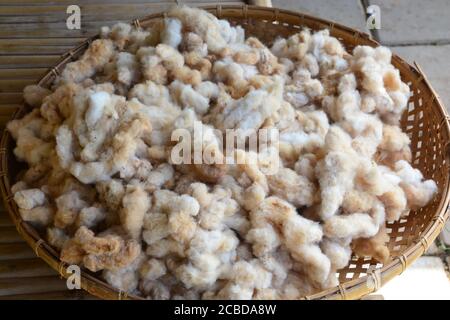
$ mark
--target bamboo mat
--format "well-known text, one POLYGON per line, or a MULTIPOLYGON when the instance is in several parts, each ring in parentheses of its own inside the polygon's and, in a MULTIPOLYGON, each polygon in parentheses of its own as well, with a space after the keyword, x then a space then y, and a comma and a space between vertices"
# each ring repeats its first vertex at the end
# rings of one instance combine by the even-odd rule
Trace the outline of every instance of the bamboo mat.
MULTIPOLYGON (((167 9, 176 1, 135 0, 126 1, 120 0, 54 0, 50 1, 32 0, 0 0, 0 127, 1 131, 11 115, 22 102, 22 91, 25 86, 36 82, 52 66, 59 60, 61 54, 98 32, 99 27, 113 24, 118 21, 127 21, 167 9), (66 7, 72 4, 78 4, 81 10, 81 30, 67 30, 66 25, 66 7)), ((90 295, 80 290, 70 291, 66 288, 65 281, 53 270, 40 260, 21 238, 3 208, 0 208, 0 299, 94 299, 90 295)), ((242 4, 243 1, 234 0, 226 1, 190 0, 177 2, 188 4, 192 6, 218 4, 242 4)))

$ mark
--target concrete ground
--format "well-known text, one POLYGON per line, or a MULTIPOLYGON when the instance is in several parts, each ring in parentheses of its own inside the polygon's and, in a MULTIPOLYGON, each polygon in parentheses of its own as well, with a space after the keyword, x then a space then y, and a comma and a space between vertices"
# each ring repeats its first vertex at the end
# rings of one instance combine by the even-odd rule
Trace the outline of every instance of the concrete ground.
MULTIPOLYGON (((450 21, 447 14, 450 10, 450 1, 445 0, 316 0, 272 0, 273 6, 307 13, 352 27, 368 33, 383 45, 389 46, 393 51, 411 63, 417 62, 422 68, 449 111, 450 109, 450 21), (380 7, 381 30, 370 31, 366 26, 366 8, 371 5, 376 5, 380 7)), ((448 273, 450 260, 450 220, 438 239, 428 252, 402 274, 383 287, 373 298, 396 299, 450 299, 450 282, 448 273)))

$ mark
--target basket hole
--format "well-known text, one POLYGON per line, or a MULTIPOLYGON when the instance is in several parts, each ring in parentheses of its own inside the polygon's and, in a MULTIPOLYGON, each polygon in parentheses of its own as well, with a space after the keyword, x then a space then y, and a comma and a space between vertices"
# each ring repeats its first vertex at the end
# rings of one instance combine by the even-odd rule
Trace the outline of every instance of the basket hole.
POLYGON ((354 275, 354 274, 352 271, 351 273, 347 273, 346 276, 347 279, 352 279, 354 275))

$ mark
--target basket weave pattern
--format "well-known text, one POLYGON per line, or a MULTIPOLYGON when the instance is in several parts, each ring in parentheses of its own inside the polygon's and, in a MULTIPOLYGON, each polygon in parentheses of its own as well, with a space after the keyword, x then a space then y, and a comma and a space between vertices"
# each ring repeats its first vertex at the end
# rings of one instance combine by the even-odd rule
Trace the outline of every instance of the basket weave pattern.
MULTIPOLYGON (((411 148, 413 155, 413 165, 422 171, 425 177, 435 180, 440 191, 431 203, 394 223, 388 224, 389 241, 388 246, 391 253, 391 261, 385 265, 377 264, 374 260, 354 257, 346 268, 339 271, 340 285, 304 298, 307 299, 356 299, 375 291, 385 283, 401 273, 414 261, 423 254, 441 231, 449 214, 448 208, 450 197, 449 186, 450 158, 449 154, 450 134, 449 117, 443 105, 418 66, 411 66, 393 53, 392 64, 400 70, 402 80, 409 85, 412 93, 408 106, 401 120, 401 126, 411 139, 411 148)), ((349 52, 358 45, 378 46, 377 42, 370 39, 368 35, 342 25, 310 16, 281 9, 250 6, 217 6, 203 8, 220 18, 242 26, 248 36, 255 36, 269 46, 277 36, 288 37, 306 26, 313 30, 329 29, 331 34, 342 42, 349 52)), ((5 130, 1 139, 0 154, 0 185, 5 207, 13 220, 19 232, 39 256, 64 277, 70 276, 66 270, 67 264, 59 260, 59 255, 39 234, 35 229, 21 218, 10 188, 18 171, 18 164, 12 152, 14 143, 9 133, 5 130)), ((101 280, 94 274, 86 270, 82 270, 82 287, 93 295, 107 299, 142 299, 113 288, 101 280)), ((89 39, 63 56, 62 60, 39 81, 40 86, 49 86, 66 64, 78 58, 94 39, 89 39)), ((134 20, 133 24, 136 28, 149 27, 164 17, 164 14, 154 14, 140 20, 134 20)), ((29 111, 25 105, 13 115, 13 119, 20 118, 29 111)))

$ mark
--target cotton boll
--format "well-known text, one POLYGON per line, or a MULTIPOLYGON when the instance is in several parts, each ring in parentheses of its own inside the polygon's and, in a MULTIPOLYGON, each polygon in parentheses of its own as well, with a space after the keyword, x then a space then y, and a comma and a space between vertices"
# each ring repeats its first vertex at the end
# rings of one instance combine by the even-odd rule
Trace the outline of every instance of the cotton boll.
POLYGON ((410 164, 403 160, 401 160, 395 163, 395 172, 402 180, 400 184, 408 200, 408 205, 412 208, 422 207, 426 205, 434 196, 438 189, 436 183, 432 180, 423 180, 423 177, 420 171, 417 169, 412 168, 410 164))
POLYGON ((24 181, 21 180, 15 183, 15 184, 11 186, 11 190, 12 194, 14 194, 18 192, 18 191, 22 191, 28 189, 27 183, 24 181))
POLYGON ((233 281, 237 284, 244 287, 260 289, 268 288, 271 283, 272 277, 271 273, 264 269, 257 260, 253 260, 250 262, 240 261, 234 264, 231 272, 233 275, 233 281))
POLYGON ((39 109, 33 109, 35 110, 21 119, 15 120, 8 123, 7 128, 8 130, 16 140, 16 146, 14 149, 15 156, 20 160, 25 161, 30 165, 36 165, 44 162, 51 156, 51 150, 54 145, 53 141, 45 141, 49 139, 42 134, 46 130, 43 119, 38 116, 39 109))
POLYGON ((285 243, 288 249, 295 251, 295 246, 301 244, 312 243, 319 242, 322 238, 322 229, 320 225, 316 222, 314 222, 299 215, 296 215, 291 217, 283 226, 283 234, 285 238, 285 243))
POLYGON ((24 88, 24 98, 26 103, 33 107, 40 107, 45 97, 53 93, 49 90, 40 86, 36 85, 29 85, 24 88))
POLYGON ((374 206, 375 197, 369 193, 355 189, 349 191, 345 194, 344 199, 342 205, 342 209, 347 213, 368 212, 374 206))
POLYGON ((288 201, 296 206, 309 206, 313 203, 316 190, 315 185, 306 178, 297 174, 295 171, 288 168, 282 168, 278 170, 276 174, 268 176, 268 182, 270 190, 273 194, 288 201))
POLYGON ((327 237, 334 238, 366 238, 374 236, 379 230, 379 225, 371 216, 367 214, 357 213, 353 213, 353 214, 333 216, 325 222, 324 229, 324 233, 327 237))
POLYGON ((54 222, 56 227, 60 228, 64 228, 73 224, 76 220, 78 216, 80 211, 88 205, 84 200, 80 198, 80 194, 76 191, 71 191, 62 195, 55 199, 57 209, 54 222))
POLYGON ((113 42, 108 39, 96 39, 89 47, 78 61, 68 63, 65 67, 59 79, 63 83, 76 82, 78 83, 94 75, 98 71, 102 69, 111 58, 114 52, 113 42))
POLYGON ((165 265, 161 260, 155 259, 150 259, 146 261, 140 266, 140 270, 139 270, 141 278, 147 280, 155 280, 166 274, 167 270, 166 266, 165 265))
POLYGON ((139 65, 136 56, 132 54, 125 52, 120 52, 117 56, 116 64, 117 72, 117 80, 122 84, 126 86, 127 88, 138 81, 140 77, 139 65))
POLYGON ((102 221, 106 218, 106 214, 103 208, 97 207, 90 207, 86 208, 82 208, 80 212, 77 219, 77 223, 76 223, 78 227, 83 226, 83 225, 89 228, 94 228, 102 221))
POLYGON ((136 53, 137 58, 138 58, 141 65, 141 72, 144 78, 144 79, 152 81, 158 84, 167 84, 168 70, 163 66, 161 58, 157 55, 154 47, 140 47, 136 53))
POLYGON ((320 81, 316 79, 311 79, 311 73, 305 69, 299 68, 294 71, 292 77, 293 81, 293 85, 294 85, 302 91, 306 93, 307 96, 313 99, 317 98, 323 94, 324 89, 320 81))
POLYGON ((70 238, 69 237, 64 230, 57 228, 53 227, 47 229, 47 237, 50 245, 59 250, 61 250, 65 244, 70 238))
POLYGON ((279 236, 272 226, 268 225, 263 227, 257 228, 253 228, 248 231, 246 235, 246 240, 252 244, 252 249, 254 256, 261 257, 271 252, 281 244, 281 240, 280 240, 279 236))
POLYGON ((214 83, 210 81, 204 81, 194 87, 195 91, 199 93, 203 96, 209 99, 215 99, 218 97, 219 93, 219 87, 214 83))
POLYGON ((233 27, 230 24, 227 20, 219 19, 218 23, 220 27, 220 32, 222 36, 227 43, 241 43, 244 41, 244 37, 245 37, 243 28, 241 26, 233 27))
POLYGON ((331 263, 329 259, 321 250, 318 245, 310 244, 305 245, 300 245, 296 248, 295 252, 292 253, 293 259, 301 264, 301 267, 311 280, 316 283, 320 286, 328 279, 331 268, 331 263))
POLYGON ((315 282, 323 283, 328 276, 330 268, 330 263, 327 257, 322 254, 320 250, 314 243, 320 240, 322 236, 322 232, 320 226, 316 223, 301 217, 297 215, 294 208, 288 203, 276 197, 269 197, 261 203, 259 207, 251 213, 251 220, 255 229, 250 229, 247 240, 253 242, 253 249, 255 254, 266 254, 274 249, 278 246, 276 233, 272 233, 272 244, 268 246, 271 225, 281 227, 281 234, 278 235, 281 243, 285 245, 295 260, 306 263, 306 268, 311 272, 307 272, 315 282))
POLYGON ((185 257, 185 249, 184 245, 174 240, 170 239, 163 239, 156 242, 148 246, 147 245, 146 254, 152 257, 161 258, 165 257, 166 255, 170 255, 174 254, 180 257, 185 257))
POLYGON ((223 261, 223 258, 230 257, 230 253, 235 252, 238 241, 232 232, 223 234, 219 231, 204 231, 200 229, 193 238, 190 244, 190 248, 187 252, 190 259, 189 263, 180 266, 176 271, 183 283, 189 288, 191 287, 204 288, 214 283, 222 271, 221 263, 229 263, 229 261, 223 261))
POLYGON ((411 141, 407 135, 401 131, 399 127, 387 125, 383 125, 383 139, 378 147, 377 160, 380 164, 383 164, 393 168, 397 161, 402 160, 411 161, 411 150, 409 146, 411 141))
POLYGON ((133 188, 129 187, 126 192, 122 200, 122 205, 123 207, 119 215, 121 220, 122 225, 131 238, 138 239, 140 238, 141 232, 143 226, 145 214, 150 207, 150 199, 147 193, 140 187, 133 188))
POLYGON ((170 234, 175 239, 179 242, 184 243, 188 242, 193 236, 197 226, 192 216, 197 215, 200 207, 197 201, 193 198, 186 195, 180 196, 173 192, 166 190, 159 190, 154 193, 154 202, 151 211, 156 213, 145 216, 144 225, 144 231, 143 235, 144 239, 147 243, 152 244, 170 234), (160 212, 166 212, 168 215, 161 215, 160 212))
MULTIPOLYGON (((170 289, 166 285, 159 281, 143 281, 140 286, 140 290, 147 296, 147 299, 162 300, 167 300, 171 299, 170 289)), ((175 296, 171 298, 175 299, 175 296)))
POLYGON ((89 127, 93 127, 102 116, 103 114, 104 108, 110 101, 110 96, 108 93, 100 91, 102 92, 97 92, 92 94, 89 98, 89 107, 86 112, 85 119, 86 123, 89 127))
POLYGON ((380 201, 384 204, 386 212, 386 220, 390 222, 398 220, 401 217, 408 212, 407 199, 404 191, 398 186, 394 185, 389 191, 385 192, 379 197, 380 201))
POLYGON ((146 180, 144 184, 146 190, 151 191, 158 189, 166 185, 170 185, 174 176, 174 170, 171 164, 163 163, 156 168, 148 173, 146 180))
POLYGON ((193 218, 188 213, 181 211, 177 212, 174 212, 170 214, 168 222, 169 231, 173 238, 177 241, 184 243, 190 241, 194 235, 197 227, 193 218))
POLYGON ((281 102, 282 85, 281 80, 276 82, 275 82, 273 86, 266 91, 264 90, 255 90, 250 92, 244 97, 236 101, 236 104, 232 104, 226 107, 222 114, 217 116, 217 126, 229 129, 257 129, 261 126, 265 119, 269 117, 280 108, 281 102))
POLYGON ((297 162, 296 162, 294 166, 294 170, 301 176, 307 177, 306 178, 311 181, 314 181, 315 179, 314 169, 317 163, 317 159, 315 155, 311 153, 307 153, 299 157, 297 162))
POLYGON ((125 193, 125 189, 123 185, 120 180, 116 179, 110 179, 112 180, 97 183, 96 186, 97 191, 102 202, 107 204, 108 208, 112 211, 117 211, 119 207, 122 202, 122 199, 125 193))
POLYGON ((271 49, 272 53, 278 57, 284 57, 289 58, 293 60, 301 60, 305 55, 310 47, 311 43, 311 31, 305 28, 298 33, 291 36, 287 39, 279 39, 275 41, 271 49))
POLYGON ((161 107, 165 107, 166 105, 170 103, 170 96, 168 88, 165 86, 159 85, 151 81, 147 80, 147 81, 135 85, 130 91, 128 95, 130 99, 135 97, 142 103, 148 106, 152 106, 153 105, 161 107))
POLYGON ((243 206, 248 210, 252 210, 256 208, 263 201, 266 196, 266 192, 263 187, 259 184, 258 183, 254 183, 244 191, 243 198, 244 199, 243 206))
POLYGON ((74 160, 73 155, 74 149, 73 151, 74 144, 73 139, 73 132, 66 126, 64 125, 59 127, 56 136, 56 152, 58 156, 59 162, 62 168, 68 168, 73 161, 74 160))
POLYGON ((101 34, 102 38, 111 38, 119 48, 123 48, 125 45, 131 31, 132 27, 130 24, 120 22, 116 24, 111 28, 107 27, 103 27, 101 30, 101 34))
POLYGON ((334 241, 325 237, 320 246, 325 255, 330 259, 331 265, 333 269, 338 270, 343 268, 347 265, 350 260, 352 252, 349 244, 344 241, 334 241))
POLYGON ((125 240, 120 237, 116 231, 110 230, 96 236, 92 231, 83 226, 79 228, 72 239, 66 242, 61 252, 61 260, 68 263, 83 263, 85 267, 94 272, 105 269, 110 270, 127 269, 129 267, 132 271, 136 266, 132 263, 139 263, 138 259, 141 253, 141 248, 139 244, 133 240, 125 240))
POLYGON ((218 229, 222 228, 222 225, 227 217, 231 217, 237 213, 239 207, 235 200, 231 199, 231 192, 218 186, 213 189, 214 190, 209 191, 205 184, 198 183, 193 183, 190 187, 190 192, 200 205, 199 220, 199 225, 206 229, 218 229))
POLYGON ((142 264, 143 257, 141 254, 133 263, 126 267, 113 270, 106 270, 102 273, 107 282, 114 287, 120 290, 131 293, 137 289, 139 281, 139 275, 137 271, 140 265, 142 264))
POLYGON ((215 53, 218 53, 226 46, 227 42, 223 36, 223 32, 227 33, 227 30, 223 30, 218 19, 211 14, 196 8, 190 8, 186 6, 178 6, 173 8, 168 12, 168 16, 178 18, 184 26, 199 35, 207 44, 209 50, 215 53))
POLYGON ((185 108, 193 108, 199 115, 203 115, 208 111, 209 105, 209 99, 203 95, 193 89, 191 85, 185 85, 177 80, 172 82, 170 86, 170 90, 176 95, 181 105, 185 108))
POLYGON ((53 207, 47 206, 37 206, 31 209, 19 209, 20 216, 23 220, 32 224, 39 227, 46 226, 50 225, 55 216, 53 207))
POLYGON ((326 156, 326 158, 317 165, 316 169, 319 179, 321 190, 321 197, 322 199, 320 212, 320 216, 325 219, 332 217, 337 211, 343 200, 344 195, 346 191, 351 188, 351 186, 354 174, 354 169, 351 158, 344 154, 336 153, 331 153, 326 156))
POLYGON ((367 239, 363 238, 354 240, 352 243, 352 248, 356 255, 363 257, 371 257, 382 263, 387 263, 390 255, 389 249, 387 248, 386 244, 389 240, 389 235, 387 234, 386 227, 382 226, 376 235, 372 237, 367 239))
POLYGON ((150 245, 162 239, 163 239, 169 235, 168 222, 168 218, 166 214, 158 213, 154 212, 145 216, 144 221, 144 230, 142 236, 146 243, 150 245))
POLYGON ((208 55, 208 50, 207 45, 203 40, 198 34, 191 32, 189 32, 184 35, 182 42, 182 46, 186 47, 187 52, 194 52, 198 54, 199 56, 204 57, 208 55))
POLYGON ((46 201, 46 197, 45 195, 41 190, 37 189, 26 189, 28 190, 23 190, 19 191, 14 194, 14 200, 18 206, 18 207, 22 209, 29 210, 34 208, 38 206, 42 206, 46 201))
POLYGON ((214 62, 212 70, 217 80, 228 84, 234 88, 237 88, 244 92, 244 88, 248 86, 245 76, 245 71, 242 65, 234 62, 230 59, 225 59, 214 62))
POLYGON ((207 80, 212 78, 212 63, 209 58, 210 57, 204 57, 201 52, 191 51, 193 52, 188 52, 184 53, 184 57, 186 66, 199 72, 202 80, 207 80))
POLYGON ((354 50, 353 54, 352 69, 362 74, 361 85, 364 90, 363 109, 368 110, 375 109, 382 120, 389 124, 393 124, 398 125, 399 120, 401 115, 405 109, 410 95, 409 87, 401 81, 398 70, 395 69, 391 63, 391 54, 389 48, 381 47, 376 49, 358 46, 354 50))
POLYGON ((181 31, 182 27, 181 21, 177 19, 172 18, 168 18, 164 20, 164 28, 161 35, 161 39, 162 43, 169 45, 175 48, 177 48, 180 43, 181 43, 182 39, 181 31))

